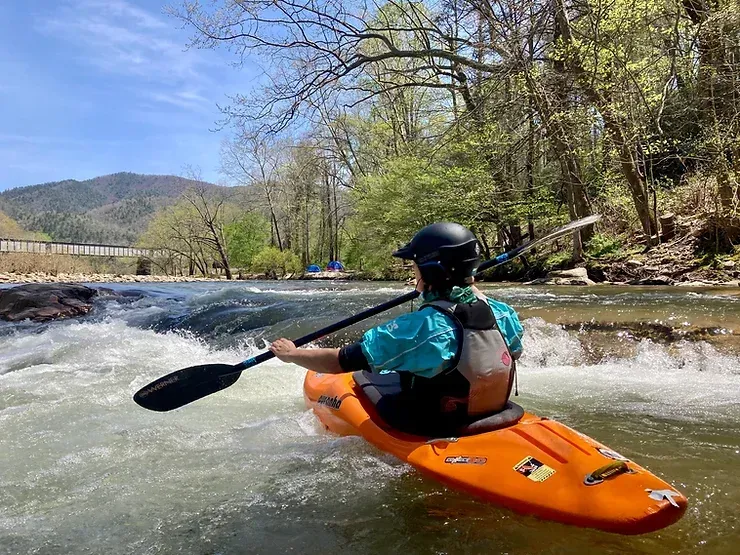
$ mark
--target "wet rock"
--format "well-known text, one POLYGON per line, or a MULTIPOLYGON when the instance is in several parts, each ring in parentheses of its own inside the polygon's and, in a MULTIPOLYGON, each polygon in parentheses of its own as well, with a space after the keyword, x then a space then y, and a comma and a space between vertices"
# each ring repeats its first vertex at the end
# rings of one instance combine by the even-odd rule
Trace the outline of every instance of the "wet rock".
POLYGON ((576 286, 584 286, 595 285, 595 282, 590 279, 587 274, 585 268, 575 268, 577 269, 562 271, 556 271, 548 273, 546 277, 533 280, 525 283, 527 285, 553 285, 576 286))
POLYGON ((662 275, 657 276, 639 279, 632 280, 626 283, 630 285, 641 285, 664 286, 669 286, 675 284, 675 280, 668 276, 662 275))
POLYGON ((603 268, 598 266, 594 266, 596 267, 591 267, 587 268, 587 277, 593 281, 597 283, 607 283, 607 277, 605 272, 603 268))
POLYGON ((547 274, 547 278, 551 279, 556 278, 568 278, 585 279, 589 279, 588 276, 587 269, 579 267, 575 268, 566 270, 556 270, 552 271, 547 274))
POLYGON ((536 279, 526 283, 530 285, 555 285, 578 286, 596 285, 589 277, 586 268, 574 268, 567 270, 558 270, 549 272, 546 277, 536 279))
POLYGON ((91 299, 97 295, 97 290, 80 285, 72 284, 27 284, 0 291, 0 318, 10 321, 18 321, 29 319, 36 321, 40 321, 79 316, 87 313, 92 309, 91 299))

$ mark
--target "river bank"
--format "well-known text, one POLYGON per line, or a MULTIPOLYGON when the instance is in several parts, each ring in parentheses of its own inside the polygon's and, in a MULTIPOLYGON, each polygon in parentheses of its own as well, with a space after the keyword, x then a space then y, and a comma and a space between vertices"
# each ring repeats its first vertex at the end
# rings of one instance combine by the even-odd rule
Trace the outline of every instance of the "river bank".
MULTIPOLYGON (((7 273, 0 273, 0 284, 57 283, 180 283, 203 282, 278 281, 346 281, 373 282, 380 281, 360 275, 342 272, 324 272, 317 274, 289 274, 283 277, 271 280, 263 274, 240 274, 235 278, 230 280, 223 276, 176 276, 97 273, 50 273, 42 272, 20 273, 7 273)), ((701 276, 688 276, 682 281, 660 273, 656 275, 620 281, 601 280, 597 281, 591 278, 599 278, 584 268, 576 268, 572 270, 550 272, 544 277, 526 281, 482 282, 492 284, 579 286, 608 285, 627 286, 663 286, 694 287, 740 287, 740 281, 725 275, 705 274, 701 276)), ((412 283, 407 280, 396 280, 397 283, 412 283)))
POLYGON ((302 274, 287 274, 279 278, 271 278, 264 274, 249 274, 238 271, 233 272, 234 278, 230 280, 221 275, 201 276, 143 275, 129 273, 91 272, 48 272, 44 271, 22 272, 7 272, 0 272, 0 284, 51 283, 178 283, 220 281, 228 282, 249 281, 324 280, 369 281, 379 281, 357 272, 333 272, 328 271, 302 274))

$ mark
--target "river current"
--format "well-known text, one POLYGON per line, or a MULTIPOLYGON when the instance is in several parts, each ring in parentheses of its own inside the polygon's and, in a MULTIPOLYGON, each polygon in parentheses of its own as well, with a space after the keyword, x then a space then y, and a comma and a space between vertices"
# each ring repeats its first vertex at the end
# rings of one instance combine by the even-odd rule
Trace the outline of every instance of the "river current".
MULTIPOLYGON (((264 349, 264 341, 281 336, 296 337, 408 291, 396 284, 305 282, 206 283, 108 286, 120 295, 99 297, 92 313, 82 319, 41 324, 0 324, 0 553, 213 554, 244 553, 651 553, 737 553, 740 542, 740 341, 740 300, 739 291, 601 287, 584 289, 510 286, 486 288, 488 293, 518 308, 526 330, 517 401, 530 411, 559 420, 604 443, 672 483, 690 499, 685 518, 667 529, 643 536, 628 537, 562 525, 520 515, 449 490, 357 438, 339 438, 322 431, 303 404, 301 368, 273 360, 244 373, 236 385, 176 411, 158 414, 139 408, 130 398, 137 389, 163 374, 198 363, 236 363, 264 349)), ((366 327, 407 309, 407 305, 324 341, 336 346, 357 338, 366 327)))

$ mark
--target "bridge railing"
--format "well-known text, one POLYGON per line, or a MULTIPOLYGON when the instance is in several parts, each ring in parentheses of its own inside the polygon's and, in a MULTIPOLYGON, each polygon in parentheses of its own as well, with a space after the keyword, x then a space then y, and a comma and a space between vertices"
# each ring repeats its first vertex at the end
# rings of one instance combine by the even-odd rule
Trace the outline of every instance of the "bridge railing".
POLYGON ((155 250, 134 247, 96 244, 82 244, 28 240, 10 239, 0 238, 0 253, 27 253, 50 254, 119 257, 142 257, 151 258, 158 254, 155 250))

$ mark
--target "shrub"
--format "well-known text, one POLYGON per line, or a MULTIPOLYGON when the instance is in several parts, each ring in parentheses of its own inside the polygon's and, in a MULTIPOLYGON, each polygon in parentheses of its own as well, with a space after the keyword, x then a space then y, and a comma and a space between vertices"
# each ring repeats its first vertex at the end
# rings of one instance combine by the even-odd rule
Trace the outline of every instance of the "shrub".
POLYGON ((622 247, 621 239, 602 234, 595 234, 589 242, 585 251, 592 257, 598 258, 616 254, 620 252, 622 247))
POLYGON ((260 273, 264 273, 273 278, 282 277, 288 273, 297 273, 302 271, 302 265, 300 260, 295 254, 288 250, 282 251, 275 247, 267 246, 262 249, 253 257, 251 267, 252 270, 260 273))

